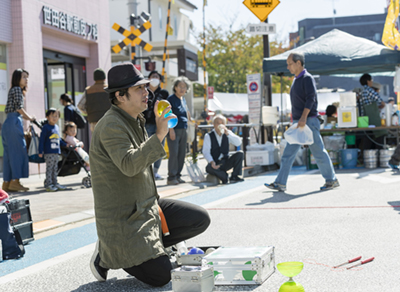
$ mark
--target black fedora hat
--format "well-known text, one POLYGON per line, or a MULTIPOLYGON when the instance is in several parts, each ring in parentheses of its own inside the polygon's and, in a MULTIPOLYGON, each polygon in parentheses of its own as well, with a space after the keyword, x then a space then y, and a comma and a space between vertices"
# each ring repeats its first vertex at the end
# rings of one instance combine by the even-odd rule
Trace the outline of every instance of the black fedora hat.
POLYGON ((118 91, 122 89, 149 83, 150 81, 144 78, 140 71, 131 63, 125 63, 115 66, 108 71, 108 87, 104 89, 106 92, 110 93, 118 91))

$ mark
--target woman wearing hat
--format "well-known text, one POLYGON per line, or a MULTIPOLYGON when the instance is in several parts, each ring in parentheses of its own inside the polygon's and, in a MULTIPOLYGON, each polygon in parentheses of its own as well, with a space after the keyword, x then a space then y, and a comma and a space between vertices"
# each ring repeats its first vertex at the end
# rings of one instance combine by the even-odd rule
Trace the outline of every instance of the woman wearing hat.
POLYGON ((27 113, 24 108, 24 100, 28 85, 29 73, 23 69, 17 69, 13 72, 12 79, 11 88, 8 93, 7 106, 6 104, 5 111, 7 117, 2 127, 2 139, 4 151, 3 158, 3 181, 2 189, 5 191, 27 191, 30 189, 24 186, 19 182, 20 178, 27 178, 29 175, 29 168, 27 150, 24 135, 22 119, 33 121, 36 119, 27 113))
POLYGON ((175 116, 164 118, 170 108, 165 109, 161 116, 156 115, 156 133, 148 138, 144 125, 145 121, 142 113, 147 109, 148 93, 146 85, 150 82, 130 63, 112 67, 108 73, 108 88, 104 88, 109 94, 112 105, 110 109, 97 124, 93 132, 90 150, 90 158, 95 211, 98 240, 95 250, 90 262, 91 271, 98 281, 106 281, 108 269, 122 269, 137 279, 152 286, 162 286, 170 282, 172 266, 165 248, 200 234, 208 227, 210 220, 207 211, 201 207, 183 201, 160 198, 157 191, 152 169, 152 164, 166 154, 161 142, 168 132, 168 121, 175 116), (161 214, 163 214, 169 229, 169 235, 165 236, 161 226, 161 214))

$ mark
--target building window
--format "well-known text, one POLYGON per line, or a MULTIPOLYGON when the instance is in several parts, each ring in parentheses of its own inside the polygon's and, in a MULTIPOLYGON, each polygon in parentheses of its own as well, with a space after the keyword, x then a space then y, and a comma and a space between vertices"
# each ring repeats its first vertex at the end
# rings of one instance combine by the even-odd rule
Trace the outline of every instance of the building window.
POLYGON ((175 14, 174 17, 174 33, 176 37, 178 34, 178 29, 177 18, 175 14))
POLYGON ((305 27, 300 27, 299 34, 299 38, 300 44, 304 44, 303 43, 305 39, 305 27))
POLYGON ((197 71, 197 65, 196 61, 193 60, 189 58, 186 58, 186 70, 190 72, 196 73, 197 71))
POLYGON ((159 8, 159 28, 162 29, 162 9, 160 5, 159 8))

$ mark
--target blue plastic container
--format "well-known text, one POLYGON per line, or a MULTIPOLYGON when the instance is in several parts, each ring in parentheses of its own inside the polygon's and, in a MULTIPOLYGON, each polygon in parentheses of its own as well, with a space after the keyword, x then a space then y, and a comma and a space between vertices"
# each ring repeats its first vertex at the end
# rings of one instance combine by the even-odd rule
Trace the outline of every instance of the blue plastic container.
POLYGON ((356 168, 357 164, 357 161, 358 153, 360 150, 356 148, 352 148, 350 149, 344 149, 340 150, 341 152, 341 164, 344 169, 355 168, 356 168))

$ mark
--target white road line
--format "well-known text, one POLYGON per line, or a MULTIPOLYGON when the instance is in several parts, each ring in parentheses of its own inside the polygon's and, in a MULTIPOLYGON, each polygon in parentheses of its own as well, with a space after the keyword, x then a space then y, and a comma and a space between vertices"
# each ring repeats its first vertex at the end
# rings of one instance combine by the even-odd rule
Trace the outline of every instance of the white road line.
MULTIPOLYGON (((38 272, 68 260, 72 258, 80 256, 86 253, 93 252, 95 247, 95 243, 88 245, 72 251, 50 259, 36 264, 10 274, 4 276, 0 278, 0 285, 25 277, 29 275, 38 273, 38 272)), ((89 268, 89 261, 88 266, 89 268)))

